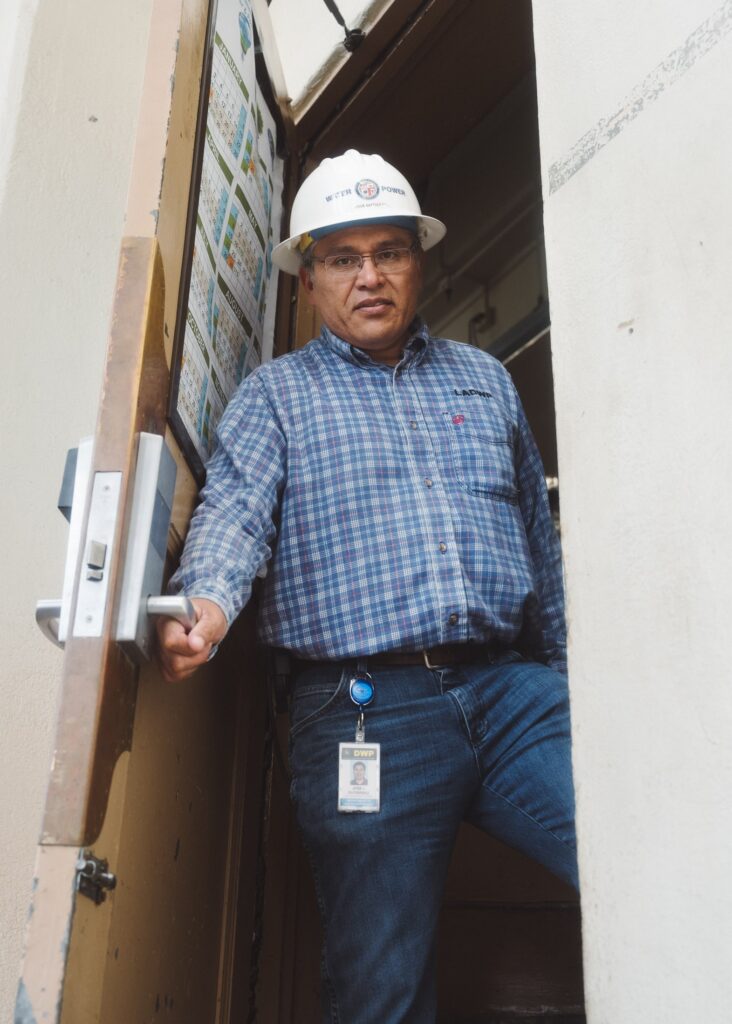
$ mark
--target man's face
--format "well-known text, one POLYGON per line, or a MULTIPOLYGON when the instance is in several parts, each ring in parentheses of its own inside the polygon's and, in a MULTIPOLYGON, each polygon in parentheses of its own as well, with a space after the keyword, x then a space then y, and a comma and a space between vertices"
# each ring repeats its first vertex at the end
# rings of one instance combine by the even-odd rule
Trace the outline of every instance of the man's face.
POLYGON ((301 269, 300 276, 310 302, 319 312, 328 328, 339 337, 367 353, 377 360, 396 365, 408 336, 408 328, 416 313, 422 275, 422 251, 413 252, 409 268, 398 273, 385 274, 368 258, 357 275, 343 278, 329 274, 319 260, 339 254, 369 254, 386 249, 411 247, 416 240, 408 230, 387 225, 374 225, 340 230, 318 241, 313 250, 316 261, 311 269, 301 269))

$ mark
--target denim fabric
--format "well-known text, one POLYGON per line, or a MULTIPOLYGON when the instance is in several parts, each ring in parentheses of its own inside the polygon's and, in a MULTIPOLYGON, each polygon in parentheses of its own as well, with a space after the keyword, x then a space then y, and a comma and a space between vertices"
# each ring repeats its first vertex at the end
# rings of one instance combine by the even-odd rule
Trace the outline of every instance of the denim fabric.
POLYGON ((366 741, 381 743, 381 810, 379 814, 340 814, 336 811, 338 742, 352 740, 357 713, 347 694, 354 663, 313 667, 297 677, 291 709, 291 749, 292 791, 298 822, 312 862, 325 933, 323 963, 323 1020, 332 1024, 432 1024, 435 1018, 434 957, 435 931, 448 864, 460 821, 465 819, 543 863, 564 880, 577 885, 567 683, 563 675, 509 651, 490 664, 431 671, 420 667, 372 669, 377 695, 366 713, 366 741))

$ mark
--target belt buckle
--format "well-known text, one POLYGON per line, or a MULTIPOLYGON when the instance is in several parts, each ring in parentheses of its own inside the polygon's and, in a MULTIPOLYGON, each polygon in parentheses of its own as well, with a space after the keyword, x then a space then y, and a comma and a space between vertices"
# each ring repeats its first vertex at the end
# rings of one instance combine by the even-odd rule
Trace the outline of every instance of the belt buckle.
POLYGON ((432 663, 430 659, 430 651, 427 649, 423 649, 421 653, 423 657, 424 663, 427 668, 431 670, 436 670, 444 666, 432 663))

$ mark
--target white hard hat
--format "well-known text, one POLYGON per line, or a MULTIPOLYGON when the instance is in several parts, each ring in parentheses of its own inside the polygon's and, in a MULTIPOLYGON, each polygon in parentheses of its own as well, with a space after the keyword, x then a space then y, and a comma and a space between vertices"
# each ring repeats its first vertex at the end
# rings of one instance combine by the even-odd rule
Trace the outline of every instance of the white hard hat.
POLYGON ((290 220, 291 236, 274 248, 272 257, 275 264, 286 272, 297 275, 301 262, 301 253, 315 240, 333 231, 352 226, 362 226, 365 222, 393 224, 413 230, 425 251, 438 243, 446 234, 446 227, 440 220, 422 214, 416 195, 405 177, 379 155, 364 155, 352 149, 339 157, 324 159, 302 184, 293 202, 290 220))

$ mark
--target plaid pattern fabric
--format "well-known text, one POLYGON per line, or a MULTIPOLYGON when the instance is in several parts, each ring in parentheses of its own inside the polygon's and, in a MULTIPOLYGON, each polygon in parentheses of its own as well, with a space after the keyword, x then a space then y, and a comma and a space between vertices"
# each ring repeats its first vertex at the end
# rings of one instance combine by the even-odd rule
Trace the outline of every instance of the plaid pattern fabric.
POLYGON ((242 383, 219 424, 217 448, 209 463, 203 499, 192 520, 182 562, 170 589, 217 601, 231 621, 248 600, 254 575, 266 576, 258 615, 261 640, 311 658, 335 659, 389 650, 417 650, 445 643, 472 642, 526 643, 537 659, 564 671, 565 639, 560 548, 550 516, 541 461, 511 379, 498 361, 473 346, 431 337, 419 321, 397 370, 378 363, 325 330, 304 348, 261 367, 242 383))

